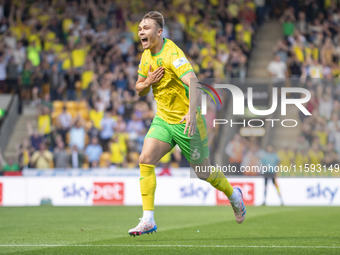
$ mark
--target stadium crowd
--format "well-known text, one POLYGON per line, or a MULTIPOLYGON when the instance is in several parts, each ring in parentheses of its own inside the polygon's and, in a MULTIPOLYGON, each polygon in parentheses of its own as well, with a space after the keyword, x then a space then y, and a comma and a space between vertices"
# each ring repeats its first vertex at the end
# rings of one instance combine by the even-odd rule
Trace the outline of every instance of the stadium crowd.
MULTIPOLYGON (((27 167, 42 168, 94 167, 114 165, 128 167, 136 166, 144 137, 154 115, 155 104, 151 94, 141 99, 135 93, 134 85, 137 78, 137 68, 142 51, 137 32, 140 19, 148 10, 157 10, 164 13, 166 24, 162 35, 171 39, 184 50, 196 73, 200 79, 206 78, 245 77, 249 55, 253 45, 253 36, 257 25, 256 13, 264 10, 264 1, 245 0, 241 1, 230 0, 226 1, 183 1, 179 0, 157 1, 96 1, 90 0, 68 1, 2 1, 0 3, 0 88, 1 92, 16 91, 25 105, 30 104, 39 108, 38 127, 27 122, 28 136, 18 148, 18 162, 20 168, 27 167)), ((181 157, 176 157, 178 165, 181 165, 181 157)), ((259 24, 263 21, 260 15, 259 24)))
POLYGON ((308 1, 301 2, 301 6, 295 5, 286 9, 280 20, 283 24, 284 38, 277 46, 274 50, 280 55, 283 60, 286 60, 289 77, 293 78, 292 82, 300 85, 311 91, 312 97, 310 101, 306 104, 306 108, 313 114, 309 116, 300 115, 301 123, 301 132, 296 145, 292 148, 286 148, 283 155, 287 161, 294 160, 301 164, 321 164, 334 167, 334 164, 340 163, 340 79, 340 6, 334 1, 308 1))
MULTIPOLYGON (((311 100, 304 105, 312 115, 308 116, 300 114, 299 128, 301 129, 295 144, 284 144, 269 156, 274 159, 278 156, 280 166, 296 165, 298 171, 281 172, 281 175, 339 175, 338 166, 340 159, 340 31, 340 5, 335 1, 324 1, 311 0, 307 1, 289 1, 284 3, 282 14, 279 20, 282 24, 283 36, 273 48, 274 58, 266 68, 275 81, 286 78, 286 86, 299 86, 308 89, 311 93, 311 100), (328 167, 329 171, 325 173, 299 171, 301 169, 305 169, 305 163, 311 168, 317 169, 319 165, 328 167)), ((260 166, 263 162, 263 150, 255 138, 248 140, 237 134, 227 145, 225 149, 230 165, 243 166, 260 166)), ((260 174, 258 172, 246 174, 260 174)))

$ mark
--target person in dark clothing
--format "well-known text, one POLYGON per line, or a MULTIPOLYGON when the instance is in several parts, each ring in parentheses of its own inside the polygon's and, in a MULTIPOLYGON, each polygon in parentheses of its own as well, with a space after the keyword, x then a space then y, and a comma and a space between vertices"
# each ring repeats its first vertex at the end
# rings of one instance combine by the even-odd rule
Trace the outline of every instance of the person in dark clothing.
POLYGON ((76 83, 79 82, 80 82, 80 75, 77 73, 76 72, 74 68, 70 68, 64 77, 66 87, 67 95, 67 100, 76 100, 76 83))
POLYGON ((302 66, 301 62, 299 62, 296 56, 297 55, 293 55, 291 60, 289 64, 289 70, 292 78, 300 78, 302 73, 302 66))
POLYGON ((52 66, 52 70, 49 75, 48 80, 49 78, 50 90, 51 101, 58 100, 62 100, 62 94, 65 87, 65 83, 63 77, 63 76, 58 70, 58 66, 59 65, 55 64, 52 66))

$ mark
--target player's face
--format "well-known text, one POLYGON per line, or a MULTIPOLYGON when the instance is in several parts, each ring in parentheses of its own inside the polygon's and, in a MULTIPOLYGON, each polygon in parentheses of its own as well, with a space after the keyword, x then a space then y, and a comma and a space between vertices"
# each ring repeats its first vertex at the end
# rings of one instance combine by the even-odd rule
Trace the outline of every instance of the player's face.
POLYGON ((140 23, 138 29, 138 35, 141 41, 142 45, 144 49, 148 49, 152 48, 156 45, 158 41, 158 37, 161 36, 162 30, 156 23, 154 20, 150 19, 143 19, 140 23))

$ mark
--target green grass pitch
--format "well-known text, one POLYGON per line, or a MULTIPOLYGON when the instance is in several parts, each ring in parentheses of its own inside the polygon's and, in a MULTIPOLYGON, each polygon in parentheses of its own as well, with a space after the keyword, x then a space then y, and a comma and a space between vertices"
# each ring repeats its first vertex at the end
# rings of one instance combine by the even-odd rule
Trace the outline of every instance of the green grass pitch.
POLYGON ((141 207, 47 207, 0 207, 0 254, 279 254, 340 254, 340 207, 247 207, 247 216, 245 222, 239 225, 235 221, 231 207, 156 207, 157 233, 135 237, 130 237, 127 232, 138 223, 138 218, 141 214, 141 207))

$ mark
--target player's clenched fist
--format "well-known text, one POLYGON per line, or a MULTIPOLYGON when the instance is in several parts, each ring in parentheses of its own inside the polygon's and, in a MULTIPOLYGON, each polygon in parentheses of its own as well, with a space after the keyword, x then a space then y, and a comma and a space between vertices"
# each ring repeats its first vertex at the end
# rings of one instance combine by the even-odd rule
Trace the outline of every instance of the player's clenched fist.
POLYGON ((152 71, 152 69, 151 65, 150 65, 146 81, 145 81, 148 85, 152 85, 159 82, 163 76, 164 74, 164 68, 162 67, 157 68, 155 71, 152 71))

